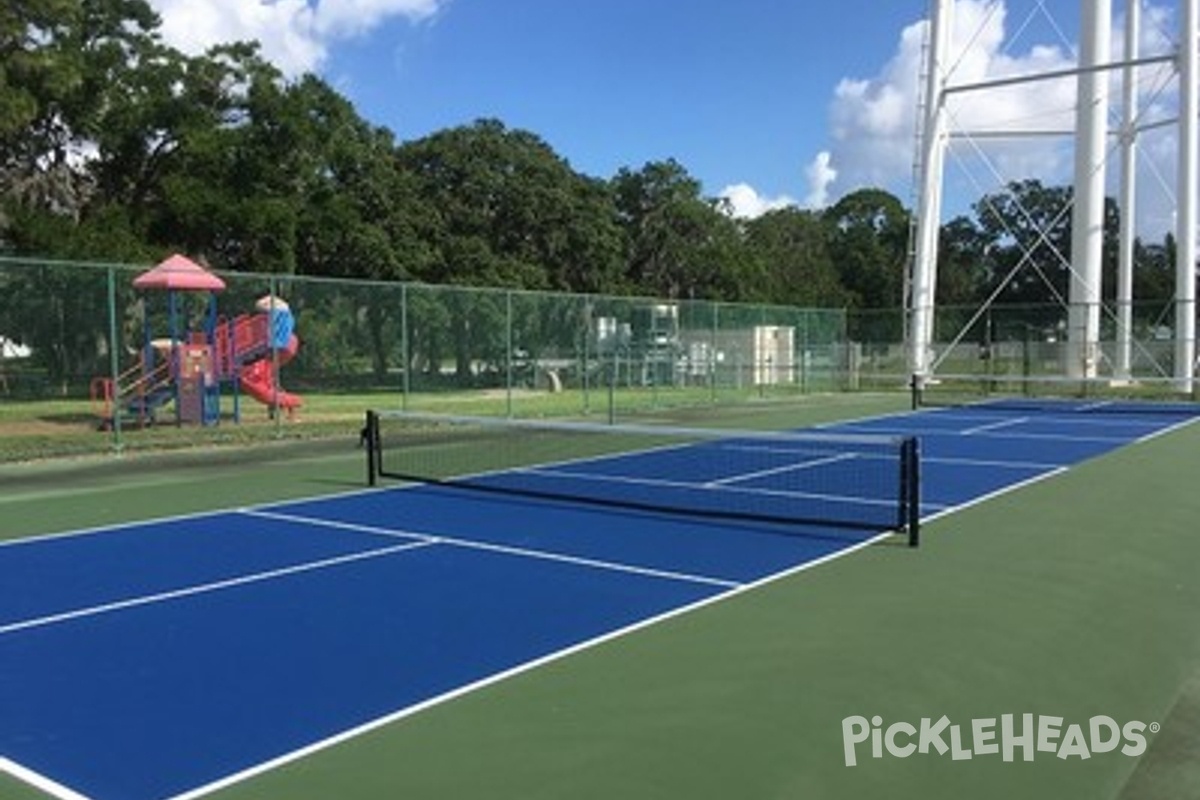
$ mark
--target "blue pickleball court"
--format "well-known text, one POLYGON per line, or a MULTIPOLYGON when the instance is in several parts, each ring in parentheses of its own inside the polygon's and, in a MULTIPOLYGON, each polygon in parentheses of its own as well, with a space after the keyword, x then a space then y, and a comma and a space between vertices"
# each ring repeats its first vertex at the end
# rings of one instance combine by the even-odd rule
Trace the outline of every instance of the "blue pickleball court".
MULTIPOLYGON (((405 486, 18 541, 0 548, 0 768, 58 797, 97 800, 153 800, 194 797, 546 661, 867 546, 888 535, 875 513, 888 489, 872 470, 878 453, 835 453, 824 445, 788 455, 786 447, 754 439, 654 448, 641 453, 580 458, 524 468, 545 488, 572 481, 633 499, 632 508, 439 485, 405 486), (651 511, 643 501, 649 492, 669 492, 683 506, 702 493, 724 492, 729 504, 796 504, 803 524, 785 525, 772 510, 763 520, 651 511), (815 523, 831 504, 854 507, 865 524, 815 523)), ((983 409, 956 409, 889 416, 821 428, 821 437, 919 436, 923 479, 920 512, 926 519, 1056 473, 1078 462, 1192 421, 1189 415, 1026 415, 983 409)), ((896 547, 895 558, 921 558, 920 550, 896 547)), ((486 476, 503 484, 511 471, 486 476)))

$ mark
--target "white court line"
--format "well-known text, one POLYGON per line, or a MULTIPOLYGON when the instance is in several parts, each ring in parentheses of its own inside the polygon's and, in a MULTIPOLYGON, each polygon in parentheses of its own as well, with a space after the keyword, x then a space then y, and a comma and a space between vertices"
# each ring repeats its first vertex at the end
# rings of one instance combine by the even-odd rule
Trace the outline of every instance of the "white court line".
POLYGON ((1065 473, 1069 471, 1070 467, 1063 466, 1055 468, 1021 481, 1003 487, 994 491, 953 506, 944 507, 927 517, 922 517, 921 522, 923 526, 928 523, 949 515, 962 511, 1040 482, 1065 473))
MULTIPOLYGON (((704 490, 706 485, 658 478, 636 478, 619 475, 608 475, 560 470, 547 470, 535 468, 511 470, 515 472, 522 472, 553 477, 561 477, 598 482, 606 482, 696 490, 704 490)), ((766 489, 748 489, 736 487, 723 487, 719 491, 750 495, 757 495, 798 499, 826 500, 867 505, 881 505, 889 507, 897 505, 897 501, 874 498, 766 489)))
MULTIPOLYGON (((867 540, 748 584, 663 613, 530 661, 414 705, 404 708, 249 768, 188 791, 166 800, 193 800, 296 761, 446 702, 608 642, 784 579, 859 551, 888 538, 893 534, 884 533, 867 540)), ((63 800, 89 800, 84 796, 42 777, 22 766, 0 757, 0 770, 63 800)), ((0 542, 0 546, 92 533, 98 533, 195 517, 218 516, 238 509, 223 509, 206 512, 98 527, 9 542, 0 542)), ((1061 467, 957 506, 944 507, 936 513, 922 518, 922 522, 930 522, 1067 471, 1067 467, 1061 467)), ((381 487, 333 494, 304 500, 329 499, 344 496, 396 491, 408 487, 381 487)), ((1197 422, 1191 419, 1146 435, 1135 442, 1148 441, 1197 422)), ((937 409, 879 415, 870 419, 937 413, 937 409)), ((302 500, 286 500, 258 507, 267 508, 296 504, 302 500)), ((936 507, 923 502, 922 507, 936 507)), ((942 459, 948 463, 956 460, 942 459)))
POLYGON ((997 421, 980 425, 959 431, 960 435, 970 436, 992 431, 1011 426, 1019 425, 1030 421, 1030 417, 1017 417, 1015 418, 997 421))
MULTIPOLYGON (((437 535, 427 537, 439 544, 516 556, 532 559, 562 563, 595 569, 711 586, 727 589, 740 587, 742 583, 714 577, 645 567, 630 564, 570 555, 540 550, 477 541, 448 536, 437 535)), ((240 512, 249 516, 391 537, 410 537, 414 534, 408 531, 375 526, 250 509, 240 512)))
POLYGON ((88 797, 58 782, 13 761, 0 756, 0 772, 5 773, 44 793, 61 800, 91 800, 88 797))
POLYGON ((0 636, 74 620, 237 587, 274 580, 284 577, 328 568, 350 563, 383 557, 436 544, 436 540, 427 538, 422 540, 363 552, 345 555, 236 577, 92 606, 20 621, 0 626, 0 636))
POLYGON ((1067 465, 1056 463, 995 460, 947 457, 931 457, 922 455, 920 460, 922 465, 937 464, 1002 469, 1037 470, 1042 471, 1062 468, 1067 465))
MULTIPOLYGON (((1086 409, 1078 409, 1073 411, 1041 411, 1029 418, 1042 423, 1063 424, 1085 428, 1104 428, 1127 429, 1131 427, 1149 427, 1158 428, 1161 424, 1161 415, 1157 422, 1153 414, 1123 413, 1092 416, 1082 412, 1086 409)), ((974 421, 984 418, 999 419, 1011 416, 1012 411, 980 409, 970 413, 957 412, 953 409, 931 409, 929 413, 939 419, 974 421)))
MULTIPOLYGON (((1065 473, 1091 459, 1084 459, 1070 465, 1053 467, 1046 472, 978 497, 955 506, 946 507, 927 517, 922 517, 921 521, 922 525, 984 503, 1018 490, 1065 473)), ((1139 438, 1124 441, 1125 446, 1136 445, 1144 443, 1200 422, 1200 417, 1194 417, 1163 428, 1139 438)))
MULTIPOLYGON (((1130 444, 1137 440, 1126 437, 1080 436, 1065 434, 1050 434, 985 431, 974 435, 974 438, 993 438, 1009 440, 1054 441, 1069 443, 1125 445, 1130 444)), ((913 428, 907 429, 898 428, 894 429, 884 429, 882 433, 896 435, 935 436, 962 436, 962 431, 953 429, 933 428, 923 429, 913 428)))
POLYGON ((856 552, 887 538, 892 534, 880 534, 869 539, 786 570, 679 607, 531 660, 370 721, 262 763, 167 799, 172 800, 194 800, 307 757, 452 700, 645 629, 760 588, 856 552))
POLYGON ((1173 425, 1165 427, 1147 434, 1137 439, 1134 443, 1138 444, 1151 441, 1155 439, 1169 434, 1187 427, 1200 421, 1200 417, 1197 417, 1189 419, 1183 420, 1173 425))
POLYGON ((699 485, 706 487, 718 487, 779 473, 804 470, 855 458, 854 452, 841 454, 799 463, 789 464, 762 470, 730 476, 709 481, 699 485))
MULTIPOLYGON (((1038 470, 1046 470, 1058 468, 1065 465, 1058 463, 961 458, 957 457, 941 457, 931 456, 921 453, 921 464, 943 464, 1007 469, 1038 470)), ((892 453, 882 453, 854 452, 851 457, 860 460, 873 460, 894 461, 896 456, 892 453)), ((786 453, 794 453, 795 451, 767 448, 749 448, 734 447, 726 449, 786 453)))

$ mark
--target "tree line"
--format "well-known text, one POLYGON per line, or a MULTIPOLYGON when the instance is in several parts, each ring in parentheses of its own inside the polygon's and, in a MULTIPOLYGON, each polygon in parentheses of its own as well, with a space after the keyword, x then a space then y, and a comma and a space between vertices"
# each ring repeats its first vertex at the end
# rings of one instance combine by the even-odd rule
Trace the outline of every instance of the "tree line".
MULTIPOLYGON (((315 74, 288 81, 251 43, 230 43, 191 57, 163 43, 159 20, 145 0, 26 0, 0 8, 0 249, 8 254, 147 263, 175 250, 203 259, 213 268, 257 272, 870 309, 902 308, 911 212, 883 189, 860 189, 822 211, 787 207, 751 220, 736 219, 725 200, 704 196, 702 184, 672 158, 621 169, 609 178, 583 175, 536 134, 488 118, 406 142, 360 116, 351 103, 315 74)), ((997 292, 1003 302, 1044 303, 1066 294, 1068 272, 1061 260, 1070 243, 1069 190, 1026 179, 985 198, 943 227, 938 300, 948 304, 977 304, 997 292)), ((1162 301, 1173 294, 1173 241, 1138 245, 1137 297, 1162 301)), ((1109 203, 1105 270, 1114 271, 1118 211, 1109 203)))

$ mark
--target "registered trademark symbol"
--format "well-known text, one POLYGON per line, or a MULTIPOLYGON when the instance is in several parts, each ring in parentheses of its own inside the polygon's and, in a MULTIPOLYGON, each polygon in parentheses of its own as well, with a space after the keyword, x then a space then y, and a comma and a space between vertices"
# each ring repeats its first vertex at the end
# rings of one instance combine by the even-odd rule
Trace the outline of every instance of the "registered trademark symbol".
POLYGON ((1159 723, 1153 722, 1148 726, 1150 733, 1156 734, 1159 732, 1161 727, 1159 723))

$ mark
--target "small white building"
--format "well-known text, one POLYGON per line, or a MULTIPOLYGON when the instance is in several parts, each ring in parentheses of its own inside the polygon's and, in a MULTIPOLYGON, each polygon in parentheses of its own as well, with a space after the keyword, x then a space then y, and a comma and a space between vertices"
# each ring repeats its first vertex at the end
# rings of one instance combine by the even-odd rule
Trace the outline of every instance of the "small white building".
POLYGON ((5 336, 0 335, 0 359, 15 359, 28 358, 31 354, 31 350, 26 346, 20 344, 5 336))
POLYGON ((798 368, 795 346, 795 330, 792 326, 760 325, 744 329, 724 330, 709 334, 699 334, 687 341, 687 351, 691 358, 709 360, 713 369, 734 371, 739 384, 745 381, 754 386, 764 386, 796 383, 798 368))

